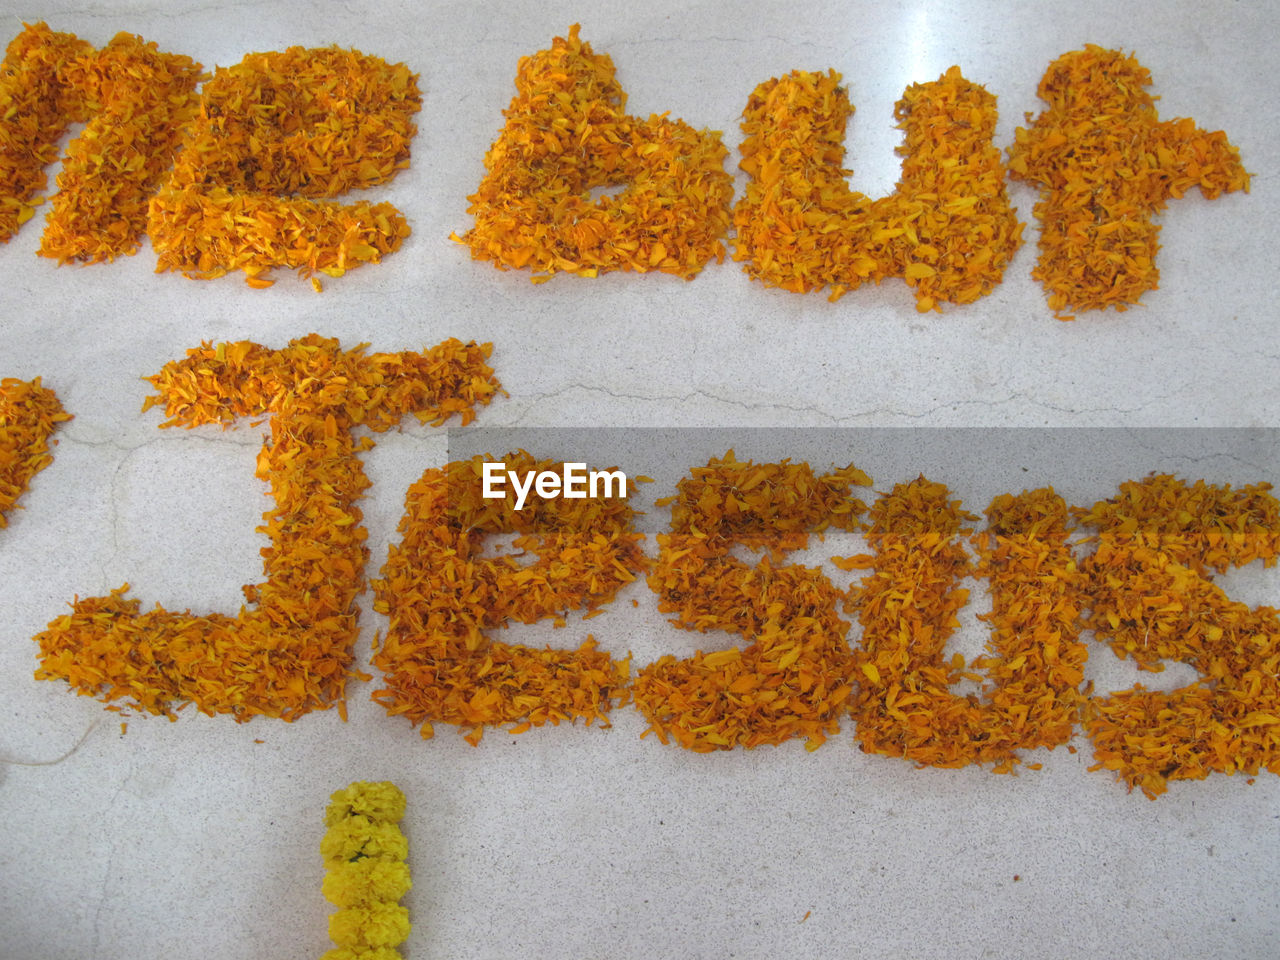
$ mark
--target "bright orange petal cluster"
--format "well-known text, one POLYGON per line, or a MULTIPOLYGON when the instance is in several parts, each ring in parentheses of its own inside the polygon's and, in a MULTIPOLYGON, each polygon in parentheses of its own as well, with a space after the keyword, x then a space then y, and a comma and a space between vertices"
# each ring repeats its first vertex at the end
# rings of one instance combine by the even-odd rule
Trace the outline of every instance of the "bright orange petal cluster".
POLYGON ((902 175, 895 193, 875 200, 849 189, 843 164, 845 125, 853 110, 839 74, 797 71, 756 87, 743 113, 742 169, 752 177, 733 214, 737 233, 734 257, 752 278, 800 294, 830 286, 832 300, 866 282, 901 276, 913 288, 918 311, 929 311, 941 301, 968 303, 990 293, 1019 245, 1022 227, 1007 199, 1000 153, 992 144, 997 116, 994 96, 952 67, 935 82, 911 85, 895 108, 895 117, 904 133, 902 175))
POLYGON ((485 157, 486 174, 470 202, 476 225, 458 240, 470 247, 473 258, 491 260, 497 267, 530 269, 536 282, 562 271, 588 277, 612 270, 659 271, 691 279, 711 259, 723 260, 733 182, 722 166, 727 153, 718 132, 701 131, 660 114, 643 119, 625 113, 626 95, 616 80, 613 62, 580 40, 576 23, 565 38, 555 37, 551 48, 520 60, 516 81, 517 93, 506 112, 506 125, 485 157), (596 197, 597 190, 623 189, 596 197))
POLYGON ((676 614, 673 625, 696 631, 723 630, 741 635, 749 645, 680 659, 667 655, 640 670, 634 682, 634 700, 659 738, 697 752, 775 744, 801 735, 814 750, 838 729, 852 690, 852 661, 845 637, 849 625, 836 614, 841 595, 819 569, 777 564, 785 551, 806 547, 810 534, 832 527, 854 530, 864 506, 849 493, 852 486, 869 486, 870 478, 852 466, 817 477, 808 464, 740 462, 731 451, 680 481, 672 510, 672 533, 659 536, 660 557, 648 584, 660 597, 659 610, 676 614), (759 564, 750 565, 730 555, 735 543, 769 553, 759 564))
POLYGON ((863 644, 855 653, 860 687, 853 709, 861 749, 941 768, 991 762, 996 772, 1009 772, 1020 760, 1018 750, 1064 744, 1072 737, 1082 700, 1079 690, 1087 650, 1078 638, 1083 583, 1068 541, 1067 506, 1050 488, 998 497, 988 509, 989 527, 975 539, 980 563, 972 565, 963 544, 969 516, 943 485, 922 479, 899 485, 872 505, 869 539, 875 555, 860 559, 874 571, 850 596, 863 627, 863 644), (987 578, 993 611, 983 617, 993 627, 987 653, 967 665, 960 654, 944 660, 945 644, 958 625, 957 614, 969 598, 958 582, 970 573, 987 578), (951 688, 960 680, 987 681, 981 694, 958 695, 951 688))
POLYGON ((63 409, 54 392, 42 386, 38 377, 29 382, 13 378, 0 379, 0 529, 7 526, 6 516, 27 487, 32 477, 53 462, 47 440, 58 424, 72 419, 63 409))
POLYGON ((1009 152, 1010 176, 1039 185, 1042 195, 1033 212, 1040 225, 1040 257, 1032 275, 1046 287, 1049 306, 1056 311, 1110 308, 1122 310, 1159 285, 1155 262, 1160 228, 1151 217, 1195 185, 1211 200, 1225 191, 1249 190, 1249 175, 1223 132, 1200 130, 1190 118, 1160 121, 1152 96, 1144 90, 1153 83, 1149 73, 1133 56, 1091 45, 1066 54, 1052 63, 1039 84, 1039 96, 1049 104, 1029 129, 1019 128, 1009 152))
POLYGON ((1168 781, 1205 778, 1210 772, 1256 774, 1261 768, 1280 774, 1280 611, 1266 606, 1254 608, 1232 600, 1209 579, 1210 573, 1260 560, 1270 567, 1280 555, 1280 506, 1266 483, 1234 490, 1228 486, 1189 485, 1169 475, 1153 475, 1144 481, 1122 484, 1120 496, 1079 513, 1084 523, 1097 529, 1095 553, 1085 562, 1090 576, 1088 626, 1122 658, 1132 658, 1141 669, 1161 670, 1165 659, 1193 665, 1201 676, 1192 684, 1170 692, 1147 690, 1140 684, 1130 690, 1089 699, 1084 725, 1093 743, 1097 765, 1153 798, 1166 791, 1168 781))
POLYGON ((58 179, 39 254, 60 261, 103 262, 123 254, 136 254, 146 227, 149 200, 169 168, 184 125, 195 115, 199 99, 195 88, 204 77, 200 65, 186 56, 164 53, 138 36, 120 32, 104 49, 69 61, 57 76, 66 89, 79 94, 86 127, 70 144, 58 179))
POLYGON ((44 168, 58 157, 58 142, 72 120, 86 120, 83 91, 67 85, 63 79, 67 66, 81 57, 92 57, 93 47, 73 34, 53 32, 42 22, 28 26, 9 43, 0 71, 0 133, 0 241, 7 242, 20 226, 34 215, 34 207, 41 202, 38 195, 48 183, 44 168))
POLYGON ((243 587, 248 606, 237 616, 141 611, 138 599, 126 599, 127 584, 108 596, 79 600, 36 638, 41 662, 36 678, 65 680, 80 692, 173 718, 174 706, 191 702, 205 714, 228 713, 243 721, 259 714, 291 720, 313 709, 344 705, 345 681, 350 676, 367 552, 357 501, 369 485, 358 455, 374 446, 371 438, 354 436, 356 426, 384 432, 408 413, 437 423, 455 413, 469 421, 476 403, 487 403, 499 386, 486 362, 491 347, 449 340, 426 353, 365 354, 363 345, 344 352, 336 341, 311 334, 278 351, 245 341, 196 348, 149 379, 159 392, 146 405, 163 404, 170 417, 162 426, 226 425, 240 417, 268 414, 271 434, 258 458, 258 476, 269 483, 274 504, 257 530, 271 539, 263 550, 265 581, 243 587))
MULTIPOLYGON (((583 607, 593 613, 648 566, 625 498, 544 499, 535 496, 518 511, 513 498, 487 499, 482 496, 482 464, 492 457, 478 457, 427 470, 408 492, 399 545, 393 545, 375 587, 375 609, 390 616, 389 628, 372 660, 385 675, 385 687, 373 695, 392 715, 405 716, 429 738, 437 721, 468 729, 467 739, 478 744, 487 725, 515 724, 513 732, 564 720, 606 721, 614 701, 625 702, 629 663, 597 649, 591 636, 577 649, 538 649, 495 641, 489 632, 510 622, 531 623, 552 617, 561 626, 567 610, 583 607), (485 555, 486 536, 513 533, 516 554, 485 555)), ((502 458, 508 471, 558 471, 562 465, 519 451, 502 458)))
POLYGON ((249 54, 238 66, 219 68, 202 90, 199 115, 189 124, 170 179, 151 201, 149 230, 160 270, 178 270, 203 280, 241 269, 253 286, 268 286, 270 267, 301 268, 308 277, 317 272, 336 276, 397 249, 410 232, 404 217, 390 204, 320 202, 350 190, 384 183, 409 164, 410 142, 416 131, 412 118, 421 105, 416 76, 408 68, 351 50, 290 48, 283 52, 249 54))

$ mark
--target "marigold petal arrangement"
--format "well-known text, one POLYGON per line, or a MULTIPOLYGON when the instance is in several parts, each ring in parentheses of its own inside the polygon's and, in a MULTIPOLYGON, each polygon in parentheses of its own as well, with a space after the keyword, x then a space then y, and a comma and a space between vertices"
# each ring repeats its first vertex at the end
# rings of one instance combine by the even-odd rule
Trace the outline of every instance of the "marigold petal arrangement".
MULTIPOLYGON (((735 229, 733 257, 753 279, 797 293, 829 288, 832 301, 869 281, 903 277, 922 312, 990 295, 1020 244, 1023 225, 1008 201, 1001 153, 994 145, 996 98, 952 66, 934 81, 908 86, 893 112, 903 136, 901 177, 894 193, 875 200, 848 188, 843 138, 853 108, 839 74, 798 70, 756 86, 743 111, 740 167, 750 179, 736 206, 719 131, 698 130, 665 115, 631 116, 611 58, 594 52, 575 25, 547 49, 521 59, 504 127, 484 158, 485 175, 469 202, 475 223, 458 241, 499 268, 528 269, 537 283, 561 271, 587 277, 614 270, 660 271, 691 279, 713 258, 722 262, 730 221, 735 229)), ((320 291, 319 273, 336 277, 398 249, 411 232, 406 218, 391 203, 333 202, 346 191, 387 182, 406 166, 422 96, 408 67, 337 46, 251 54, 206 82, 198 63, 123 32, 101 50, 39 22, 14 38, 0 67, 0 209, 0 240, 7 240, 34 212, 59 140, 70 122, 89 122, 70 146, 39 253, 61 261, 97 262, 135 252, 144 228, 157 254, 157 269, 208 280, 239 269, 253 288, 270 287, 273 266, 299 270, 320 291)), ((1033 272, 1054 311, 1125 308, 1158 285, 1156 212, 1195 185, 1207 198, 1250 187, 1237 150, 1221 131, 1207 132, 1185 118, 1161 122, 1148 92, 1151 76, 1133 56, 1089 44, 1052 62, 1038 88, 1048 106, 1008 149, 1009 173, 1039 187, 1040 258, 1033 272)))
POLYGON ((723 260, 733 181, 722 165, 727 153, 718 132, 701 131, 660 114, 643 119, 625 113, 626 94, 616 80, 613 62, 581 40, 575 23, 566 38, 555 37, 551 48, 521 59, 516 80, 517 94, 505 112, 506 124, 485 158, 486 174, 469 203, 476 224, 457 240, 469 246, 473 258, 492 261, 499 268, 530 269, 536 283, 560 271, 588 277, 614 270, 659 271, 690 279, 711 259, 723 260), (620 192, 595 197, 596 190, 621 188, 620 192))
POLYGON ((9 44, 0 67, 0 103, 7 105, 0 113, 0 240, 6 242, 34 213, 34 207, 41 202, 38 195, 47 184, 46 166, 58 157, 58 142, 72 121, 85 118, 84 92, 63 82, 62 76, 68 64, 81 57, 92 56, 93 47, 72 34, 51 31, 44 22, 26 26, 9 44))
POLYGON ((801 736, 812 751, 838 730, 853 689, 853 666, 845 635, 849 625, 836 614, 841 595, 819 569, 777 563, 785 552, 806 546, 810 535, 831 528, 855 530, 864 505, 850 494, 852 486, 870 486, 870 478, 852 466, 817 477, 807 463, 756 463, 738 461, 732 450, 681 480, 672 507, 671 533, 658 536, 659 558, 648 584, 660 597, 659 610, 678 615, 669 622, 690 631, 724 630, 742 635, 748 646, 678 658, 667 655, 640 670, 634 682, 634 700, 659 739, 698 752, 780 743, 801 736), (758 565, 749 565, 729 554, 734 543, 767 553, 758 565))
POLYGON ((415 115, 421 103, 416 76, 406 67, 352 50, 291 47, 287 51, 251 54, 234 67, 219 68, 201 91, 199 113, 188 125, 171 176, 151 201, 148 231, 158 257, 157 271, 179 270, 194 278, 210 279, 240 269, 252 287, 268 286, 273 265, 336 276, 398 249, 410 232, 406 219, 390 204, 324 202, 350 190, 385 183, 408 165, 415 115))
POLYGON ((357 502, 369 484, 358 455, 374 446, 371 438, 354 436, 355 427, 384 432, 409 413, 436 425, 455 415, 469 423, 476 404, 487 404, 500 387, 486 361, 492 347, 449 340, 426 352, 366 354, 364 344, 344 352, 337 341, 312 334, 276 351, 248 341, 200 346, 149 379, 158 391, 144 406, 163 405, 169 417, 161 427, 230 423, 243 416, 268 415, 271 433, 258 458, 258 476, 268 482, 275 505, 258 529, 272 541, 263 551, 265 581, 243 587, 248 605, 238 616, 177 614, 159 608, 143 613, 138 600, 125 597, 128 584, 107 596, 79 599, 36 638, 41 662, 36 678, 65 680, 79 692, 173 718, 175 707, 190 702, 205 714, 228 713, 242 721, 261 715, 291 720, 311 710, 344 705, 345 682, 352 672, 352 653, 368 551, 357 502))
POLYGON ((15 378, 0 379, 0 528, 7 527, 7 516, 34 476, 50 464, 53 458, 47 441, 59 423, 71 420, 72 416, 65 412, 55 393, 42 385, 40 377, 28 382, 15 378))
POLYGON ((356 782, 333 794, 324 820, 328 829, 319 847, 327 870, 322 889, 326 899, 340 909, 329 917, 330 938, 338 946, 322 955, 322 960, 398 960, 400 954, 394 949, 408 937, 411 927, 407 909, 397 902, 413 887, 406 861, 409 843, 397 824, 405 813, 405 797, 392 782, 356 782))
POLYGON ((147 227, 148 202, 168 170, 184 127, 196 114, 199 101, 196 86, 205 78, 200 65, 186 56, 163 53, 139 37, 122 32, 100 51, 71 60, 59 71, 58 78, 67 90, 79 92, 85 129, 69 144, 38 253, 62 262, 106 262, 121 254, 136 254, 147 227))
MULTIPOLYGON (((624 499, 538 499, 519 511, 510 495, 498 500, 482 498, 480 478, 486 457, 477 457, 427 471, 409 488, 398 544, 392 544, 380 578, 374 581, 375 609, 389 616, 389 627, 374 654, 372 664, 384 673, 384 687, 372 695, 393 716, 404 716, 430 738, 438 721, 467 729, 467 740, 477 745, 487 727, 513 723, 512 733, 563 720, 608 723, 608 711, 626 701, 629 660, 617 660, 598 648, 590 635, 577 649, 539 649, 497 641, 489 632, 510 622, 531 623, 550 618, 563 625, 566 611, 583 607, 593 613, 647 568, 638 533, 632 529, 633 512, 624 499), (482 554, 486 535, 515 533, 514 553, 491 557, 482 554), (520 563, 530 553, 538 559, 520 563)), ((563 466, 520 450, 501 459, 508 469, 522 473, 554 469, 563 466)))
POLYGON ((734 209, 735 257, 753 279, 800 294, 830 286, 832 300, 868 281, 900 276, 914 289, 917 311, 935 310, 940 302, 969 303, 991 292, 1021 241, 1022 226, 1007 199, 1000 153, 992 144, 997 116, 994 97, 952 67, 935 82, 911 85, 895 108, 895 118, 904 133, 902 175, 895 193, 875 200, 849 189, 843 166, 845 125, 853 110, 839 74, 797 71, 757 86, 743 112, 740 167, 752 177, 734 209))
POLYGON ((1140 684, 1130 690, 1089 698, 1083 724, 1094 746, 1095 764, 1154 799, 1174 780, 1201 779, 1212 773, 1280 773, 1280 611, 1267 606, 1252 607, 1230 600, 1209 574, 1258 560, 1271 567, 1280 555, 1280 504, 1270 493, 1269 483, 1236 489, 1198 482, 1192 486, 1170 475, 1156 475, 1124 484, 1118 497, 1077 512, 1083 524, 1096 530, 1096 549, 1086 562, 1090 609, 1086 624, 1121 658, 1132 658, 1141 669, 1162 670, 1164 660, 1186 661, 1201 675, 1194 683, 1170 692, 1147 690, 1140 684))
POLYGON ((1029 128, 1019 128, 1008 155, 1011 176, 1037 185, 1042 192, 1033 212, 1040 224, 1039 261, 1031 273, 1046 287, 1049 307, 1058 312, 1112 307, 1122 311, 1158 286, 1159 272, 1155 263, 1160 227, 1151 221, 1154 214, 1195 185, 1210 200, 1225 192, 1249 189, 1249 178, 1237 151, 1222 131, 1206 132, 1188 118, 1160 121, 1152 96, 1144 90, 1152 84, 1151 73, 1132 56, 1090 44, 1084 50, 1069 52, 1050 64, 1039 85, 1039 97, 1050 105, 1029 128))
POLYGON ((972 564, 963 544, 974 516, 965 512, 944 485, 922 478, 896 487, 873 503, 868 540, 875 554, 855 559, 873 572, 850 592, 849 607, 857 611, 863 630, 862 646, 854 653, 860 686, 852 709, 858 741, 864 751, 900 757, 924 766, 954 767, 989 762, 996 772, 1009 772, 1021 761, 1017 750, 1065 744, 1072 737, 1082 701, 1080 690, 1087 651, 1079 638, 1082 583, 1069 543, 1067 504, 1049 488, 996 498, 988 509, 989 527, 975 538, 980 562, 972 564), (993 610, 983 618, 993 627, 987 653, 967 665, 960 654, 944 660, 944 646, 958 625, 957 614, 969 599, 959 580, 974 573, 987 578, 993 610), (987 681, 980 695, 955 693, 952 688, 960 680, 987 681))

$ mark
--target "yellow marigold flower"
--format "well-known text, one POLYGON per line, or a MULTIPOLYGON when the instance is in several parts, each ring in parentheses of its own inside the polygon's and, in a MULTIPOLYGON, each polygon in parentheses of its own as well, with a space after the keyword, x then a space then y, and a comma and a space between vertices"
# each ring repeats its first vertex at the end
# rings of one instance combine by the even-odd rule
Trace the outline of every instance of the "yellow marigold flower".
POLYGON ((408 936, 410 929, 407 909, 395 903, 374 903, 369 905, 344 908, 331 915, 329 925, 330 938, 338 945, 358 949, 381 947, 392 947, 404 941, 408 936))
POLYGON ((331 866, 323 882, 323 894, 328 901, 339 907, 348 907, 379 901, 397 901, 412 887, 408 866, 404 862, 375 859, 362 859, 350 862, 342 862, 331 866))
POLYGON ((321 842, 321 853, 328 867, 338 863, 366 858, 382 858, 392 860, 403 860, 407 855, 407 839, 399 828, 394 823, 375 823, 362 816, 355 816, 330 827, 321 842))
POLYGON ((321 956, 320 960, 402 960, 401 955, 394 949, 387 947, 379 947, 368 950, 343 948, 331 949, 321 956))
POLYGON ((399 821, 404 815, 406 803, 403 793, 390 781, 368 782, 360 781, 333 793, 326 815, 325 826, 332 826, 348 816, 364 816, 374 821, 399 821))

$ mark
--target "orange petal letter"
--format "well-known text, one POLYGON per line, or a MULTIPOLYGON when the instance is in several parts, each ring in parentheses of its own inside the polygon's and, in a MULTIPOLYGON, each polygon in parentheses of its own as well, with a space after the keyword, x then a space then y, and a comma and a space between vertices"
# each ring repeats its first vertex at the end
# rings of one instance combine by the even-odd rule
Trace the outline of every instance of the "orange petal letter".
POLYGON ((855 652, 860 688, 853 707, 861 749, 935 767, 958 767, 973 763, 992 763, 997 772, 1009 772, 1019 761, 1017 750, 1064 744, 1072 737, 1081 704, 1080 686, 1087 651, 1079 640, 1082 587, 1070 547, 1066 505, 1051 489, 998 497, 988 510, 989 526, 977 539, 980 562, 975 570, 961 542, 969 516, 943 485, 921 478, 882 496, 871 508, 872 573, 850 596, 863 626, 863 645, 855 652), (960 655, 944 661, 944 645, 958 624, 956 616, 969 597, 957 582, 973 572, 988 579, 993 609, 985 618, 992 627, 989 653, 966 667, 960 655), (985 670, 987 684, 981 695, 959 695, 950 689, 960 679, 982 680, 973 668, 985 670))
POLYGON ((1270 567, 1280 555, 1280 506, 1266 483, 1240 488, 1185 482, 1168 475, 1156 475, 1122 484, 1119 496, 1078 513, 1084 525, 1097 529, 1096 550, 1087 560, 1089 617, 1086 625, 1121 658, 1132 658, 1141 669, 1159 671, 1167 659, 1191 664, 1201 676, 1194 682, 1172 692, 1135 688, 1089 699, 1084 724, 1094 747, 1096 765, 1153 798, 1166 791, 1168 780, 1203 779, 1210 773, 1280 773, 1280 613, 1268 606, 1253 608, 1229 598, 1210 576, 1258 560, 1270 567))
MULTIPOLYGON (((376 587, 376 609, 389 615, 390 627, 372 661, 384 674, 385 688, 373 694, 391 715, 404 715, 429 738, 435 721, 468 729, 467 740, 478 745, 486 726, 514 724, 513 732, 563 720, 604 721, 615 700, 626 702, 629 660, 618 661, 596 647, 592 636, 576 649, 538 649, 494 640, 488 632, 514 622, 530 624, 551 617, 561 626, 566 610, 583 607, 594 613, 647 566, 625 497, 530 498, 519 507, 510 489, 500 498, 484 497, 482 456, 427 470, 410 489, 400 526, 401 542, 392 546, 376 587), (485 555, 486 538, 510 533, 518 554, 485 555), (530 553, 538 558, 526 564, 517 561, 530 553)), ((521 475, 563 467, 519 450, 501 459, 506 468, 521 475)))
POLYGON ((1223 131, 1205 132, 1190 119, 1160 120, 1152 96, 1143 89, 1152 84, 1149 72, 1133 57, 1092 45, 1054 60, 1039 84, 1039 96, 1049 104, 1029 129, 1019 128, 1009 152, 1010 176, 1038 185, 1042 195, 1033 212, 1040 225, 1040 257, 1032 275, 1046 287, 1049 306, 1056 311, 1097 309, 1112 306, 1121 311, 1158 285, 1159 272, 1155 263, 1160 228, 1151 217, 1195 185, 1210 200, 1225 191, 1248 190, 1249 176, 1223 131))
POLYGON ((830 286, 832 300, 865 282, 900 276, 914 289, 917 310, 928 311, 942 301, 969 303, 991 292, 1020 243, 1022 226, 1007 199, 1000 153, 992 144, 996 121, 995 97, 951 68, 935 82, 911 85, 895 108, 895 117, 904 133, 902 175, 895 193, 876 200, 850 190, 843 167, 845 125, 853 110, 838 73, 795 72, 757 86, 743 111, 742 168, 751 178, 733 213, 737 235, 735 257, 753 279, 800 294, 830 286))
POLYGON ((6 515, 25 490, 32 477, 52 462, 47 440, 58 424, 73 418, 64 411, 53 391, 43 387, 38 377, 29 382, 13 378, 0 379, 0 528, 7 526, 6 515))
POLYGON ((39 253, 59 261, 101 262, 136 252, 146 227, 148 200, 169 167, 183 125, 194 115, 199 99, 194 89, 203 77, 199 65, 186 56, 162 53, 138 36, 121 32, 101 51, 68 33, 54 33, 42 23, 27 27, 10 45, 0 72, 0 100, 7 108, 0 120, 0 225, 0 237, 7 240, 30 215, 47 180, 43 167, 57 157, 57 141, 71 122, 87 122, 85 129, 69 144, 39 253))
POLYGON ((269 286, 268 270, 277 265, 336 276, 397 249, 410 230, 403 216, 391 204, 325 202, 352 189, 386 183, 409 163, 409 144, 417 129, 410 120, 421 106, 416 76, 406 68, 353 50, 290 48, 283 52, 249 54, 236 66, 218 69, 202 90, 199 115, 189 124, 170 179, 152 200, 148 230, 158 257, 157 270, 181 270, 189 276, 206 279, 241 269, 252 286, 269 286))
POLYGON ((175 703, 190 701, 206 714, 229 713, 243 721, 261 715, 292 719, 311 710, 341 704, 350 671, 367 551, 357 500, 369 485, 358 455, 374 443, 353 433, 358 426, 384 432, 408 413, 439 423, 454 413, 469 421, 474 403, 487 403, 497 386, 485 361, 490 347, 449 340, 426 353, 365 354, 363 345, 344 352, 336 341, 311 334, 278 351, 245 341, 197 348, 150 379, 159 392, 146 405, 162 404, 171 418, 161 426, 228 425, 238 418, 269 415, 271 433, 258 458, 258 475, 269 483, 275 503, 258 529, 271 539, 263 550, 265 581, 243 587, 248 606, 235 615, 140 611, 139 600, 124 598, 127 585, 106 596, 79 600, 36 638, 41 662, 36 678, 66 680, 80 692, 172 717, 175 703))
POLYGON ((608 55, 595 55, 573 25, 567 38, 555 38, 551 48, 521 60, 516 79, 517 94, 506 111, 506 124, 485 158, 486 174, 470 201, 476 225, 458 240, 470 247, 473 258, 490 260, 500 268, 525 268, 535 271, 535 282, 561 271, 589 277, 611 270, 659 271, 690 279, 712 258, 723 259, 733 182, 722 166, 727 153, 717 132, 700 131, 660 114, 643 119, 625 113, 626 98, 608 55), (592 190, 615 187, 624 189, 594 198, 592 190))
POLYGON ((37 196, 48 183, 44 168, 58 157, 57 143, 71 122, 85 120, 87 108, 82 90, 65 83, 67 66, 80 57, 93 57, 93 47, 70 33, 52 32, 43 22, 28 26, 10 43, 0 67, 0 136, 0 240, 6 242, 34 213, 34 207, 42 202, 37 196))
POLYGON ((819 478, 806 464, 739 462, 731 451, 681 480, 673 504, 671 533, 659 536, 660 558, 648 583, 660 596, 660 610, 676 614, 672 624, 691 631, 723 630, 742 635, 748 646, 678 658, 667 655, 641 669, 634 684, 635 702, 660 740, 701 752, 780 743, 795 737, 806 737, 811 751, 838 730, 852 691, 852 661, 845 637, 849 624, 838 616, 840 594, 819 569, 778 563, 785 551, 806 547, 810 534, 829 528, 855 529, 864 506, 850 495, 851 486, 868 486, 871 480, 851 465, 819 478), (768 553, 758 564, 750 565, 730 555, 735 543, 768 553))

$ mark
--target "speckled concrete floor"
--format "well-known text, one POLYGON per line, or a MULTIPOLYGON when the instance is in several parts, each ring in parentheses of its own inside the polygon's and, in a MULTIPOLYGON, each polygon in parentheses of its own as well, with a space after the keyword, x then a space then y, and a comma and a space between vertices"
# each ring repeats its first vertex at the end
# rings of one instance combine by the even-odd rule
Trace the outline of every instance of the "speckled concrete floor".
MULTIPOLYGON (((1045 754, 1040 772, 928 771, 858 752, 847 729, 812 755, 800 745, 698 757, 644 738, 640 714, 623 709, 609 731, 569 726, 487 736, 476 750, 444 726, 428 742, 368 700, 376 681, 351 687, 349 724, 330 711, 287 724, 202 717, 120 719, 58 684, 34 682, 34 636, 76 596, 100 595, 128 580, 145 607, 237 611, 241 584, 258 578, 263 485, 252 476, 262 428, 158 432, 159 414, 140 412, 147 376, 201 341, 250 339, 273 346, 313 331, 382 350, 417 349, 451 336, 494 342, 493 363, 509 394, 482 411, 477 427, 715 428, 668 444, 610 439, 657 480, 645 497, 665 496, 688 463, 737 443, 740 455, 860 463, 882 489, 922 471, 951 485, 973 511, 1030 472, 1080 503, 1108 496, 1119 480, 1160 469, 1237 483, 1280 479, 1270 439, 1236 432, 1107 434, 1113 453, 1073 432, 1009 456, 998 434, 920 433, 918 427, 1280 427, 1275 314, 1276 9, 1272 4, 810 3, 366 3, 1 2, 0 34, 39 18, 99 45, 124 29, 211 65, 232 65, 249 51, 338 43, 410 65, 425 93, 411 167, 376 194, 404 211, 414 230, 401 252, 313 291, 307 281, 285 275, 269 290, 155 274, 151 250, 108 266, 58 268, 37 256, 39 217, 0 251, 0 377, 43 377, 76 417, 0 538, 0 811, 0 956, 50 958, 315 958, 328 946, 318 846, 327 794, 354 779, 395 779, 407 793, 414 932, 403 953, 411 959, 504 957, 1271 957, 1280 954, 1280 781, 1268 774, 1180 784, 1154 804, 1089 767, 1089 748, 1045 754), (728 261, 688 283, 666 276, 559 277, 543 286, 473 261, 448 235, 468 228, 467 202, 511 94, 516 63, 577 21, 597 51, 611 53, 634 113, 664 112, 723 132, 735 163, 740 112, 755 83, 796 68, 840 70, 858 109, 847 139, 856 187, 878 196, 896 181, 892 105, 908 83, 933 79, 954 62, 999 97, 998 146, 1008 145, 1050 60, 1087 42, 1134 51, 1152 73, 1161 112, 1227 131, 1254 175, 1252 194, 1175 200, 1162 221, 1161 286, 1135 310, 1056 321, 1033 278, 1035 226, 996 293, 972 305, 921 316, 900 281, 828 300, 765 289, 728 261), (854 428, 910 427, 896 448, 854 428)), ((365 461, 373 486, 363 504, 376 573, 416 476, 449 457, 448 434, 415 425, 381 437, 365 461)), ((523 627, 510 638, 575 645, 589 629, 608 650, 647 660, 721 642, 671 630, 640 583, 601 618, 557 632, 523 627)), ((1242 599, 1279 605, 1276 571, 1242 571, 1231 583, 1242 599)), ((1139 679, 1095 645, 1090 676, 1118 687, 1139 679)), ((364 595, 359 656, 386 624, 364 595)), ((1010 194, 1028 222, 1035 194, 1016 183, 1010 194)))

